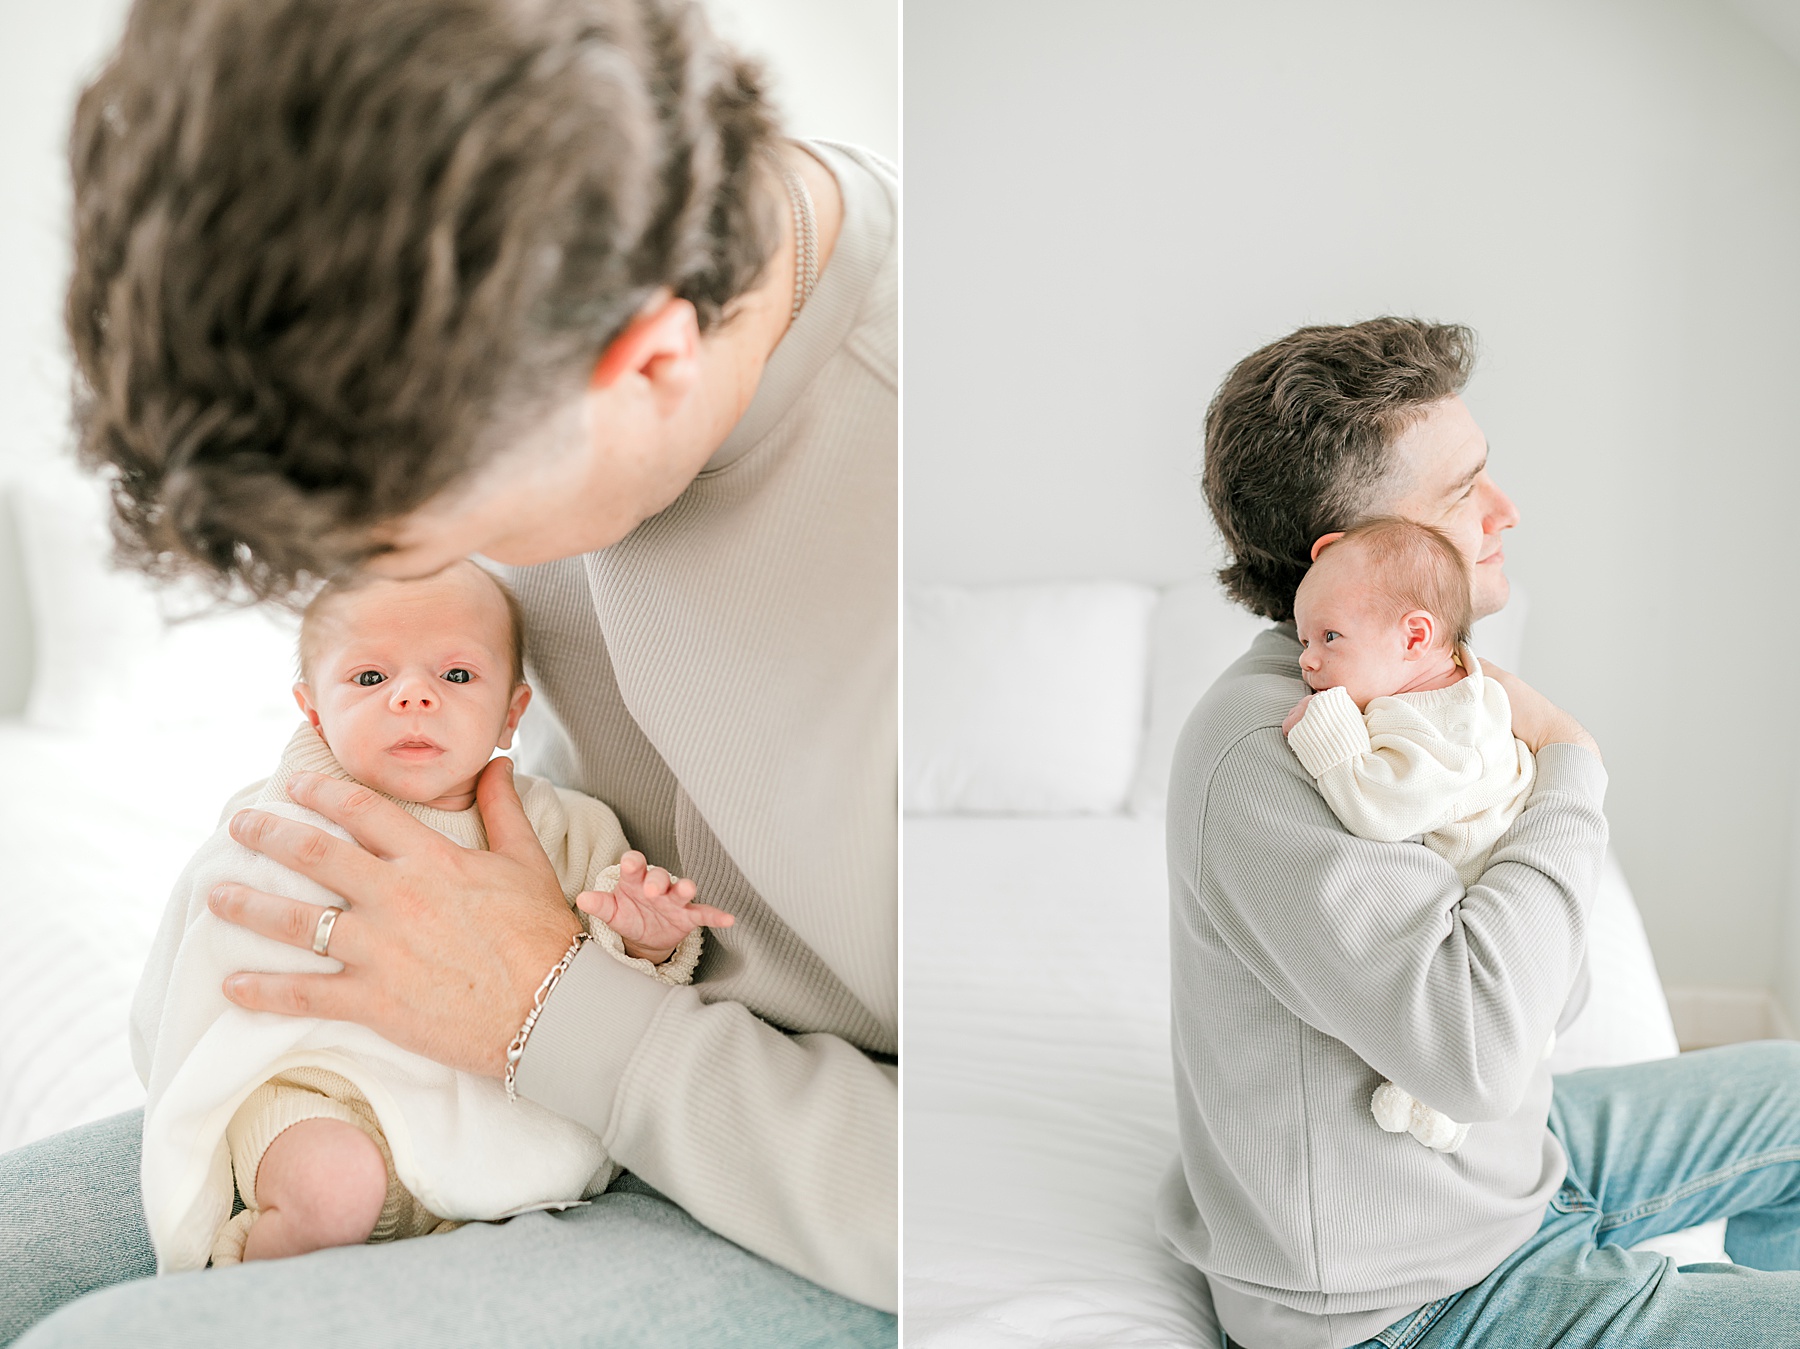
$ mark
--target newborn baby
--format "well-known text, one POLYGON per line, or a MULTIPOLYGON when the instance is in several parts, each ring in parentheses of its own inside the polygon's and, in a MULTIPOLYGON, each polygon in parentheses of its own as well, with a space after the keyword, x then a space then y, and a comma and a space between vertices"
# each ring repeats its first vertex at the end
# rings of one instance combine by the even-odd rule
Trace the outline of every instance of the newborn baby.
MULTIPOLYGON (((1504 690, 1466 649, 1472 613, 1469 565, 1441 531, 1397 518, 1380 518, 1321 540, 1294 599, 1302 676, 1312 690, 1288 715, 1281 730, 1343 826, 1362 838, 1395 842, 1417 837, 1454 867, 1465 888, 1479 879, 1499 838, 1523 809, 1534 781, 1534 760, 1528 747, 1512 735, 1510 702, 1504 690)), ((1382 1083, 1371 1102, 1377 1121, 1390 1132, 1406 1131, 1431 1148, 1455 1152, 1469 1129, 1412 1097, 1390 1082, 1382 1083)))
MULTIPOLYGON (((305 878, 235 843, 222 824, 178 879, 133 1005, 133 1060, 148 1089, 142 1169, 148 1226, 162 1272, 431 1233, 467 1221, 567 1205, 605 1188, 617 1170, 591 1132, 526 1100, 508 1101, 500 1082, 456 1071, 398 1048, 360 1025, 248 1012, 225 1001, 221 981, 236 970, 333 972, 339 962, 226 924, 207 909, 211 888, 229 881, 335 909, 343 902, 305 878), (245 1208, 232 1218, 233 1182, 245 1208)), ((301 770, 358 781, 394 799, 410 814, 465 847, 487 847, 474 782, 497 748, 507 749, 532 693, 521 677, 523 642, 517 603, 496 579, 467 561, 426 579, 331 585, 309 606, 302 622, 297 700, 306 717, 272 778, 226 808, 251 805, 348 837, 338 826, 292 802, 284 787, 301 770)), ((565 898, 614 957, 664 982, 689 982, 698 957, 702 924, 729 925, 730 916, 693 902, 695 890, 630 851, 613 812, 591 797, 521 775, 515 780, 521 803, 558 876, 565 898)), ((323 919, 313 946, 328 946, 331 926, 323 919)))

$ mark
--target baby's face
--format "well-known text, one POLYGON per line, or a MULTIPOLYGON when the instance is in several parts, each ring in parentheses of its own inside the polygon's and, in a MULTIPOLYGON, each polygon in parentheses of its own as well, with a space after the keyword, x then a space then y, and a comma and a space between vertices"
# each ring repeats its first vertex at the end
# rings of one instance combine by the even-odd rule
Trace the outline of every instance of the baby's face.
POLYGON ((1405 686, 1417 670, 1407 660, 1407 633, 1400 615, 1381 599, 1370 582, 1366 561, 1355 546, 1335 545, 1324 550, 1303 579, 1295 598, 1295 621, 1302 648, 1299 662, 1305 682, 1316 692, 1342 685, 1360 710, 1374 697, 1391 695, 1405 686))
POLYGON ((474 780, 497 748, 508 748, 531 691, 513 680, 511 629, 506 602, 493 583, 471 564, 459 563, 429 578, 405 581, 377 580, 336 597, 314 616, 306 680, 295 687, 296 698, 344 768, 358 780, 396 798, 453 810, 473 804, 474 780))

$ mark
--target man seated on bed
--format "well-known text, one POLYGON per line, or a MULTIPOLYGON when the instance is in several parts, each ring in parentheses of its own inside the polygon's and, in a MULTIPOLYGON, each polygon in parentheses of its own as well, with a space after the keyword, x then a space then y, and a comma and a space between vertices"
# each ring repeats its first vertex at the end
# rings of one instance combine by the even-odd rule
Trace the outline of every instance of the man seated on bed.
POLYGON ((1204 491, 1231 558, 1219 576, 1233 599, 1275 622, 1197 705, 1178 742, 1168 801, 1175 1074, 1182 1152, 1159 1197, 1158 1228, 1179 1254, 1207 1274, 1222 1326, 1245 1349, 1344 1349, 1348 1346, 1755 1346, 1790 1341, 1800 1308, 1800 1149, 1800 1044, 1742 1045, 1551 1081, 1541 1047, 1585 1000, 1585 926, 1606 849, 1605 772, 1595 742, 1572 717, 1503 670, 1517 734, 1539 757, 1534 791, 1473 885, 1426 846, 1359 839, 1342 828, 1283 739, 1280 723, 1301 693, 1292 600, 1318 538, 1384 513, 1442 529, 1472 563, 1474 614, 1495 613, 1508 599, 1501 537, 1519 514, 1487 472, 1487 442, 1459 396, 1473 368, 1474 334, 1460 327, 1385 317, 1352 326, 1304 328, 1248 356, 1229 373, 1206 415, 1204 491), (1458 1153, 1433 1152, 1378 1127, 1366 1104, 1383 1077, 1472 1126, 1458 1153), (1673 1266, 1629 1245, 1722 1216, 1734 1265, 1673 1266))

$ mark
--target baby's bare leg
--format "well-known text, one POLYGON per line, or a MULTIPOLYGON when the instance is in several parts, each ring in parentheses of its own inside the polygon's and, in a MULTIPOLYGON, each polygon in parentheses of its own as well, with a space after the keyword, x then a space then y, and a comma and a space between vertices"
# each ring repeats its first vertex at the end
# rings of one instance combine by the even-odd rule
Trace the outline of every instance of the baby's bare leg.
POLYGON ((360 1244, 372 1234, 385 1200, 388 1182, 385 1163, 375 1142, 353 1125, 336 1119, 314 1118, 296 1123, 279 1134, 266 1150, 256 1170, 255 1191, 260 1212, 249 1231, 243 1257, 245 1261, 293 1256, 332 1246, 360 1244))

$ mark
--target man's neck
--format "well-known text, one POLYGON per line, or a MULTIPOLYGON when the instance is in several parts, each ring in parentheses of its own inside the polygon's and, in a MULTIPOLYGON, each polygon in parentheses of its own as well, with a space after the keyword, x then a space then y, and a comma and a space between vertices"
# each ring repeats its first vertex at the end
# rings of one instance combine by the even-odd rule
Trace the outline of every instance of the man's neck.
MULTIPOLYGON (((734 300, 722 321, 701 341, 702 374, 698 386, 707 396, 694 400, 691 443, 705 452, 697 471, 723 443, 750 406, 770 358, 791 325, 798 257, 793 207, 782 175, 773 163, 765 168, 760 181, 768 203, 782 222, 779 243, 756 287, 734 300)), ((842 228, 845 205, 835 176, 818 160, 795 144, 782 142, 776 154, 804 180, 812 200, 816 230, 819 274, 822 278, 842 228)))

